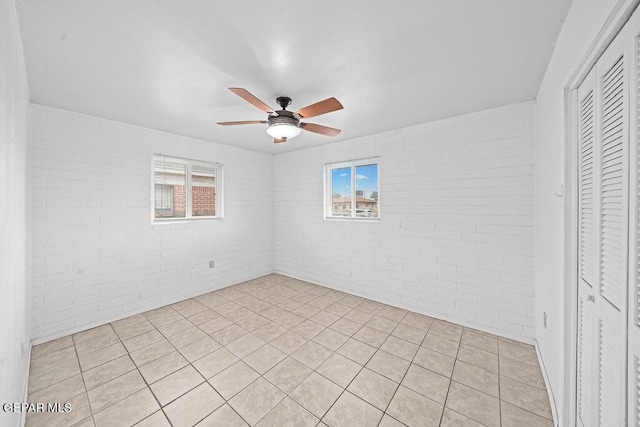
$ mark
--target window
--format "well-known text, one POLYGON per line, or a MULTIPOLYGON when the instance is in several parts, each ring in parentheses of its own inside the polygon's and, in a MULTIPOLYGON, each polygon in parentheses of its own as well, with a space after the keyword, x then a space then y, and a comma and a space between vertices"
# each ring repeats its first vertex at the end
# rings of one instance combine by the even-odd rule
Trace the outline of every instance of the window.
POLYGON ((155 184, 155 210, 168 210, 172 209, 173 205, 173 186, 160 184, 155 184))
POLYGON ((222 218, 222 180, 222 164, 177 158, 160 155, 153 155, 153 221, 168 219, 222 218))
POLYGON ((325 164, 325 218, 337 218, 374 219, 380 217, 379 208, 379 187, 378 158, 372 158, 359 160, 329 164, 325 164))

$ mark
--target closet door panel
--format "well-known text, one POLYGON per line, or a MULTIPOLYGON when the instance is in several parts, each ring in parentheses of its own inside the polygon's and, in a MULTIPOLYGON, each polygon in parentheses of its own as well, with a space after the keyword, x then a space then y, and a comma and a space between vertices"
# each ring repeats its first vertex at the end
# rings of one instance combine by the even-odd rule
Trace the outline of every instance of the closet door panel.
POLYGON ((598 281, 595 302, 597 337, 597 389, 598 426, 626 426, 627 356, 627 299, 628 227, 628 197, 629 99, 630 64, 634 62, 626 43, 627 31, 623 28, 596 64, 596 138, 595 142, 596 158, 595 176, 598 199, 596 203, 596 220, 598 231, 598 281))
POLYGON ((595 223, 595 191, 594 187, 595 159, 595 138, 596 134, 595 111, 595 71, 592 71, 582 84, 578 93, 579 101, 579 197, 579 277, 586 286, 593 287, 597 280, 597 241, 595 223))
POLYGON ((577 408, 579 425, 583 427, 592 426, 597 418, 594 389, 597 383, 594 372, 597 367, 597 360, 595 352, 597 338, 596 333, 595 289, 598 281, 598 227, 596 222, 597 212, 597 181, 595 175, 598 154, 595 145, 597 132, 596 113, 596 77, 594 69, 581 84, 578 93, 579 110, 578 119, 579 152, 578 156, 579 168, 578 191, 578 253, 579 269, 578 301, 577 374, 577 408))
POLYGON ((588 295, 583 294, 579 296, 578 307, 578 343, 577 366, 577 400, 578 421, 580 426, 585 427, 594 425, 593 421, 596 415, 594 412, 594 382, 595 384, 594 372, 597 366, 594 357, 595 340, 592 332, 595 330, 594 319, 595 321, 595 312, 593 303, 588 299, 588 295))
POLYGON ((628 117, 627 102, 628 85, 625 73, 626 58, 621 54, 613 64, 603 63, 605 69, 601 79, 601 145, 600 192, 601 202, 600 294, 617 310, 623 309, 626 301, 626 272, 627 252, 626 221, 627 213, 626 192, 627 182, 626 147, 628 143, 628 117))

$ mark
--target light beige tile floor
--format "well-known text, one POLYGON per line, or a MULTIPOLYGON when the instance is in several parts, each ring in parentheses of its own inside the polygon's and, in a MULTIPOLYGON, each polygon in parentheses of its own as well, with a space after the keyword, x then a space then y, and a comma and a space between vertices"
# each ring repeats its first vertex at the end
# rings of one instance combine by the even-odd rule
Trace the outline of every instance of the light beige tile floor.
POLYGON ((531 346, 297 280, 273 274, 33 347, 29 385, 29 402, 71 402, 73 411, 65 414, 28 414, 27 426, 79 425, 94 426, 317 426, 552 426, 550 406, 535 351, 531 346))

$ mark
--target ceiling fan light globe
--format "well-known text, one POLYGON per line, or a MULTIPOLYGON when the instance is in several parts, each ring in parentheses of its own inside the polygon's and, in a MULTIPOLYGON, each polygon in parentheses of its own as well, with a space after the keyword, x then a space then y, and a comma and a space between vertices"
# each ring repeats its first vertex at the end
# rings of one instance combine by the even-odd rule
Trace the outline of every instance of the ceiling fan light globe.
POLYGON ((297 136, 301 133, 301 129, 298 127, 290 124, 284 123, 272 123, 267 130, 267 133, 271 136, 275 138, 282 139, 284 138, 289 139, 293 138, 297 136))

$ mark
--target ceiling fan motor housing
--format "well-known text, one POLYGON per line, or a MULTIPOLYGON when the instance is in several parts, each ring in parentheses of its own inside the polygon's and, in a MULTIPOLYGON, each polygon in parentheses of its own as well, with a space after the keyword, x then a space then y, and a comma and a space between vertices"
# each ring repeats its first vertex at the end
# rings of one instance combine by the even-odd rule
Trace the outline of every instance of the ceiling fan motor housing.
POLYGON ((271 115, 268 118, 268 122, 269 126, 276 125, 288 125, 298 127, 300 126, 300 120, 294 116, 294 113, 286 110, 282 110, 275 113, 279 114, 277 116, 271 115))

